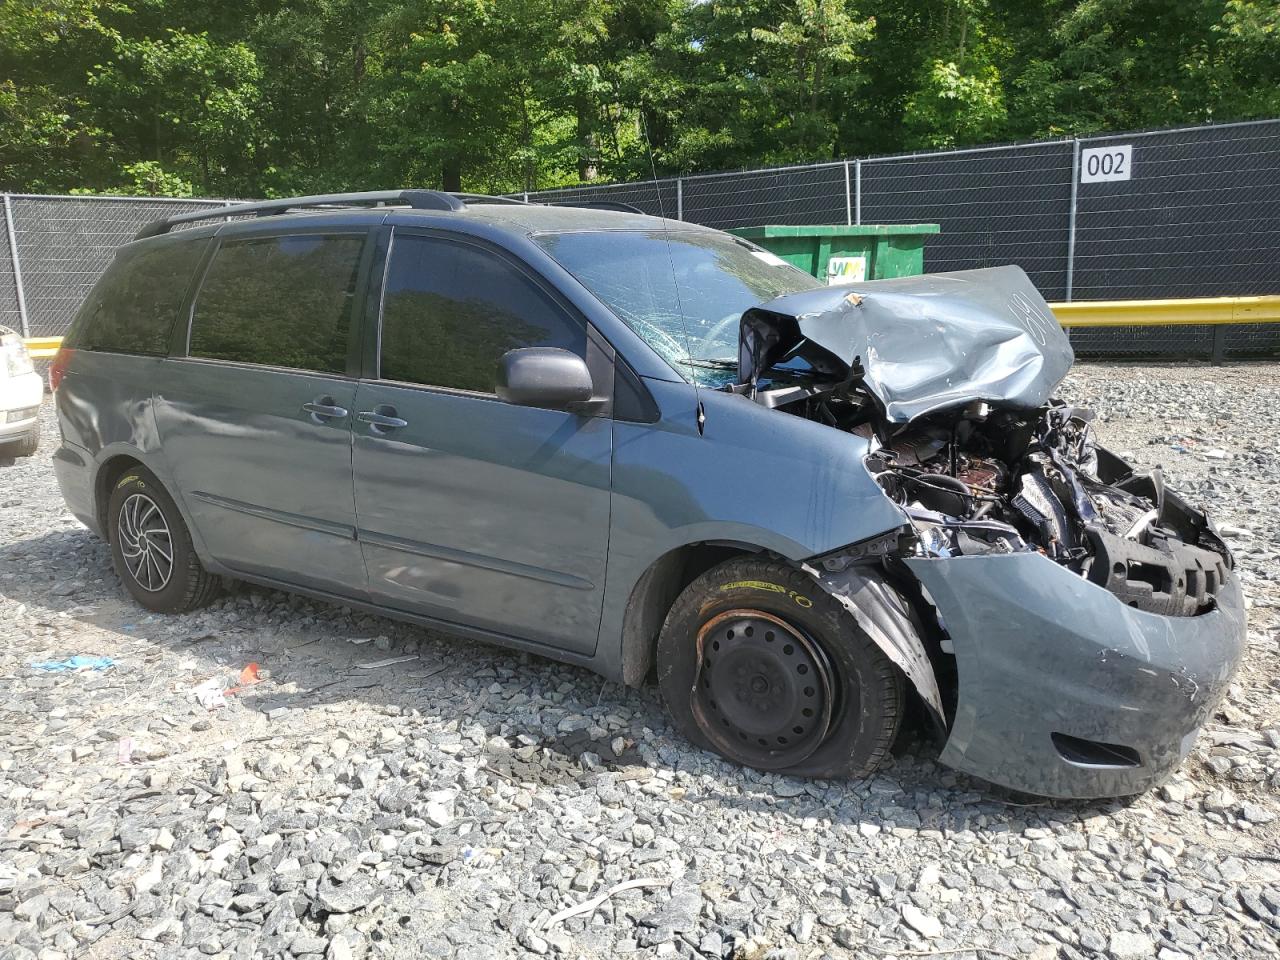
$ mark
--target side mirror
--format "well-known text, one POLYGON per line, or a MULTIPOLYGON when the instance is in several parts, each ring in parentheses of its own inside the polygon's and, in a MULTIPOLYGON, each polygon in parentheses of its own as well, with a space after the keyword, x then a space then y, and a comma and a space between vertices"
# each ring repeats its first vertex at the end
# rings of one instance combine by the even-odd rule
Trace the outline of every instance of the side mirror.
POLYGON ((516 405, 565 410, 574 405, 590 402, 594 391, 591 375, 584 360, 566 349, 552 347, 530 347, 511 350, 502 355, 499 365, 496 393, 501 400, 516 405))

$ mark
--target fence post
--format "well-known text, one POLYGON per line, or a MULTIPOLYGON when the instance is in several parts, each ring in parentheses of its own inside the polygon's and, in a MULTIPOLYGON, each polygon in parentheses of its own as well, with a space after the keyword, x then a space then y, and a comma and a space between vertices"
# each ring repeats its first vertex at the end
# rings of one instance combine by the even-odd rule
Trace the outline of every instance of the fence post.
POLYGON ((1065 302, 1071 302, 1073 297, 1074 262, 1075 257, 1078 187, 1080 176, 1080 140, 1076 137, 1073 141, 1073 157, 1072 157, 1068 237, 1065 289, 1065 302))
POLYGON ((846 203, 846 225, 850 225, 853 223, 852 214, 852 201, 850 179, 850 164, 847 159, 844 163, 844 183, 846 203))
MULTIPOLYGON (((677 176, 676 181, 676 219, 681 221, 684 219, 683 214, 683 178, 677 176)), ((655 184, 658 188, 660 191, 660 185, 655 184)))
POLYGON ((1213 327, 1211 354, 1211 366, 1222 366, 1226 358, 1226 337, 1227 327, 1222 324, 1218 324, 1213 327))
POLYGON ((22 336, 26 338, 30 336, 30 328, 25 298, 23 281, 19 254, 14 226, 13 208, 10 195, 6 193, 3 197, 3 205, 7 235, 10 250, 17 305, 22 336))
POLYGON ((862 221, 862 159, 856 160, 855 175, 855 224, 861 225, 862 221))
POLYGON ((529 194, 526 190, 523 194, 523 202, 527 204, 529 201, 529 194))

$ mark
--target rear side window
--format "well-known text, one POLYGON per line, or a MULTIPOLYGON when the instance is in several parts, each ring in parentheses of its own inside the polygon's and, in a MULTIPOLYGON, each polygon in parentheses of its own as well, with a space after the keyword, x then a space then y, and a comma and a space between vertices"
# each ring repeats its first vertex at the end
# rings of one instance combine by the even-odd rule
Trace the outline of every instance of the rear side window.
POLYGON ((334 374, 346 373, 350 325, 364 234, 302 234, 226 241, 215 254, 196 299, 191 326, 189 356, 291 368, 334 374))
POLYGON ((505 351, 526 346, 557 346, 582 354, 585 349, 585 327, 563 311, 540 287, 507 260, 474 245, 441 239, 399 235, 394 240, 385 284, 381 338, 380 375, 383 379, 486 393, 495 393, 499 360, 505 351))
POLYGON ((208 241, 202 239, 191 241, 169 241, 122 251, 93 289, 77 317, 68 339, 77 349, 141 355, 162 356, 167 354, 173 327, 192 276, 208 241))

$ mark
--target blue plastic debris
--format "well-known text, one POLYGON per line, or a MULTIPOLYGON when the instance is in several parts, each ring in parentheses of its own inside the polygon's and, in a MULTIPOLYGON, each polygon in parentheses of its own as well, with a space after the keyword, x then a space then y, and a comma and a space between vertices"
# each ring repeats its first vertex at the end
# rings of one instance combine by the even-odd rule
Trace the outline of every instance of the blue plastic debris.
POLYGON ((45 672, 58 672, 82 670, 104 670, 112 668, 115 664, 114 660, 108 657, 101 657, 77 655, 66 659, 38 662, 31 665, 33 669, 45 672))

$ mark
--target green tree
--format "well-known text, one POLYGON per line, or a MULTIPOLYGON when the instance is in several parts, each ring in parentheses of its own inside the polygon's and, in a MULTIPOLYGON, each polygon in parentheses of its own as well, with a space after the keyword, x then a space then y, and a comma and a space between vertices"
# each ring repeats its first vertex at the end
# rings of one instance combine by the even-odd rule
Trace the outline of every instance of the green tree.
POLYGON ((69 0, 57 3, 30 3, 23 0, 0 0, 0 189, 38 191, 63 189, 81 178, 100 180, 109 168, 99 151, 103 134, 86 115, 82 79, 96 51, 108 45, 106 31, 97 16, 98 4, 90 0, 69 0))
POLYGON ((778 163, 831 157, 840 138, 836 117, 840 104, 858 96, 867 82, 861 50, 875 28, 873 19, 857 14, 845 0, 714 0, 685 6, 673 15, 671 27, 649 55, 635 58, 630 67, 640 106, 651 117, 650 132, 656 131, 655 156, 665 169, 689 171, 762 163, 778 163))
POLYGON ((589 0, 565 3, 554 0, 434 0, 426 5, 389 11, 376 31, 379 53, 369 64, 373 75, 360 104, 366 123, 368 162, 387 179, 453 189, 530 188, 573 179, 578 166, 575 140, 577 102, 591 93, 593 77, 573 56, 583 34, 600 30, 589 0))
POLYGON ((1280 114, 1280 8, 1274 0, 507 0, 0 0, 0 186, 8 190, 150 192, 248 197, 400 185, 491 191, 532 190, 592 179, 638 179, 649 175, 819 160, 900 150, 1258 117, 1280 114))
POLYGON ((907 147, 947 147, 996 139, 1004 133, 1007 115, 1004 79, 999 63, 1005 46, 1000 37, 994 36, 988 24, 991 12, 985 0, 943 0, 921 45, 922 62, 913 77, 902 111, 907 147))
POLYGON ((89 70, 87 86, 93 96, 91 112, 101 128, 110 130, 118 152, 131 162, 144 157, 196 181, 207 191, 234 195, 252 190, 255 185, 258 86, 262 75, 252 50, 244 42, 219 43, 204 32, 196 34, 169 28, 159 38, 114 36, 110 56, 89 70))

